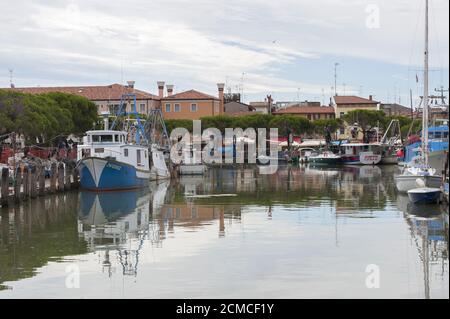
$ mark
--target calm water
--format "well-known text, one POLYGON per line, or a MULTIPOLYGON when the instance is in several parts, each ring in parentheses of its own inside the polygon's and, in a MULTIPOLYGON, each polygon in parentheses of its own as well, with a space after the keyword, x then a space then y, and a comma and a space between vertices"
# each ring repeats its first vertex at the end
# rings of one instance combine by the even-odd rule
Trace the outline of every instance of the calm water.
POLYGON ((150 191, 98 194, 84 192, 59 195, 33 201, 19 207, 2 210, 0 225, 0 298, 246 298, 449 298, 448 215, 439 206, 421 207, 408 205, 408 197, 396 195, 393 177, 397 167, 356 167, 319 169, 284 167, 274 175, 258 175, 253 169, 231 170, 211 170, 208 176, 183 178, 179 180, 151 185, 150 191), (379 271, 379 288, 368 288, 365 281, 377 274, 365 272, 375 265, 379 271), (238 196, 200 196, 209 194, 234 194, 238 196))

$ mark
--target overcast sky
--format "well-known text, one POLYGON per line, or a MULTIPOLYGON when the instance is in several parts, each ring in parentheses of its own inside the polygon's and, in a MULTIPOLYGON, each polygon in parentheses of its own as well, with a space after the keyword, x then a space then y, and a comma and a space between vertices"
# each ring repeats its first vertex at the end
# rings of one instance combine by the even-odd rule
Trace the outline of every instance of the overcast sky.
MULTIPOLYGON (((410 87, 415 95, 420 92, 420 85, 416 85, 416 73, 422 81, 420 71, 423 63, 424 19, 424 0, 277 0, 229 0, 225 1, 187 0, 150 0, 105 1, 97 0, 17 1, 0 0, 2 16, 0 24, 0 87, 9 86, 9 69, 13 69, 13 82, 18 86, 86 85, 124 83, 128 80, 135 80, 137 88, 157 93, 156 81, 162 80, 175 85, 175 91, 194 89, 216 95, 216 82, 226 82, 232 91, 243 90, 245 100, 263 100, 266 94, 272 94, 275 101, 305 99, 328 102, 334 83, 334 63, 338 61, 337 72, 338 93, 345 94, 374 95, 376 99, 388 102, 398 101, 409 106, 407 99, 410 87)), ((449 33, 449 0, 430 0, 430 39, 431 87, 443 86, 448 89, 449 33)))

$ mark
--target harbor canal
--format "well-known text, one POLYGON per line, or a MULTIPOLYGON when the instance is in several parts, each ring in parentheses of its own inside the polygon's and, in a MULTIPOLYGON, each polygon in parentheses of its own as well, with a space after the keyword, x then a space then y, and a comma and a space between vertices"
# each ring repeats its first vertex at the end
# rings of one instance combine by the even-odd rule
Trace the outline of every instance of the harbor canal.
POLYGON ((414 206, 409 203, 407 195, 396 194, 394 180, 398 166, 350 166, 337 168, 299 167, 283 166, 274 175, 260 175, 253 169, 210 169, 207 175, 198 177, 181 177, 176 180, 154 183, 145 191, 97 193, 77 191, 56 194, 26 202, 19 206, 0 208, 0 299, 5 298, 449 298, 448 229, 448 209, 440 206, 414 206))

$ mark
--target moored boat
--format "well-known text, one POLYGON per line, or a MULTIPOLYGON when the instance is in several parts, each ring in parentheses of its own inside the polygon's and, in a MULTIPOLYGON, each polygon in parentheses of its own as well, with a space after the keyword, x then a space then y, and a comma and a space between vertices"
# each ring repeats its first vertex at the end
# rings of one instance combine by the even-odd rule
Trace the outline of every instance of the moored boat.
POLYGON ((310 155, 308 159, 311 164, 330 165, 337 165, 342 163, 342 159, 340 155, 334 154, 333 152, 329 151, 325 151, 315 155, 310 155))
POLYGON ((416 204, 419 203, 424 203, 422 204, 431 203, 435 203, 439 202, 441 191, 442 190, 439 188, 420 187, 422 188, 418 188, 412 189, 407 192, 409 197, 410 201, 416 204))
POLYGON ((381 154, 381 148, 379 144, 357 143, 349 143, 340 145, 341 155, 341 160, 343 164, 371 165, 375 165, 380 163, 382 157, 381 154))
POLYGON ((78 146, 78 161, 77 168, 79 172, 81 188, 89 190, 102 191, 132 189, 142 187, 148 185, 150 174, 149 156, 147 147, 126 142, 128 132, 122 131, 104 130, 86 131, 86 135, 83 139, 83 144, 78 146))

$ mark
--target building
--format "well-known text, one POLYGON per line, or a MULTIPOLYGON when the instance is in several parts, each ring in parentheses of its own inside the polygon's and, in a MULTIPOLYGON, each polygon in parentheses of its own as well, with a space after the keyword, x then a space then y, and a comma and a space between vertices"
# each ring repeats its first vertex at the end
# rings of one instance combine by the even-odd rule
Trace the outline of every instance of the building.
POLYGON ((269 112, 269 106, 267 101, 263 101, 265 102, 252 102, 248 103, 254 108, 255 112, 266 114, 270 113, 269 112))
POLYGON ((233 101, 224 104, 224 110, 225 114, 230 115, 252 112, 256 109, 252 106, 244 103, 233 101))
MULTIPOLYGON (((220 83, 218 85, 218 97, 212 96, 195 90, 191 90, 175 94, 171 94, 174 86, 168 86, 168 96, 161 98, 161 107, 163 115, 165 119, 189 119, 196 120, 206 116, 212 116, 224 114, 223 95, 224 84, 220 83)), ((159 90, 163 92, 163 87, 159 90)))
POLYGON ((366 110, 380 110, 380 103, 373 100, 372 95, 370 95, 368 99, 356 96, 334 96, 331 103, 335 110, 336 118, 340 118, 349 112, 355 110, 363 109, 366 110))
POLYGON ((300 104, 293 105, 277 111, 275 111, 271 114, 278 115, 288 114, 291 115, 300 116, 312 121, 320 119, 331 119, 335 118, 335 111, 333 107, 329 106, 320 106, 320 102, 317 106, 304 106, 300 104))
POLYGON ((388 116, 411 116, 412 112, 411 108, 403 106, 399 104, 395 103, 391 104, 380 104, 380 109, 384 111, 384 113, 388 116))
MULTIPOLYGON (((59 92, 73 94, 85 97, 96 104, 98 108, 98 113, 108 112, 111 114, 115 114, 119 107, 121 100, 123 94, 132 93, 136 94, 137 106, 137 110, 139 113, 146 114, 152 109, 157 108, 160 104, 160 97, 134 88, 134 81, 129 81, 127 86, 118 84, 117 83, 103 86, 78 86, 56 87, 34 87, 12 88, 7 89, 19 92, 33 94, 39 94, 53 92, 59 92)), ((131 111, 131 100, 127 104, 127 111, 131 111)))

